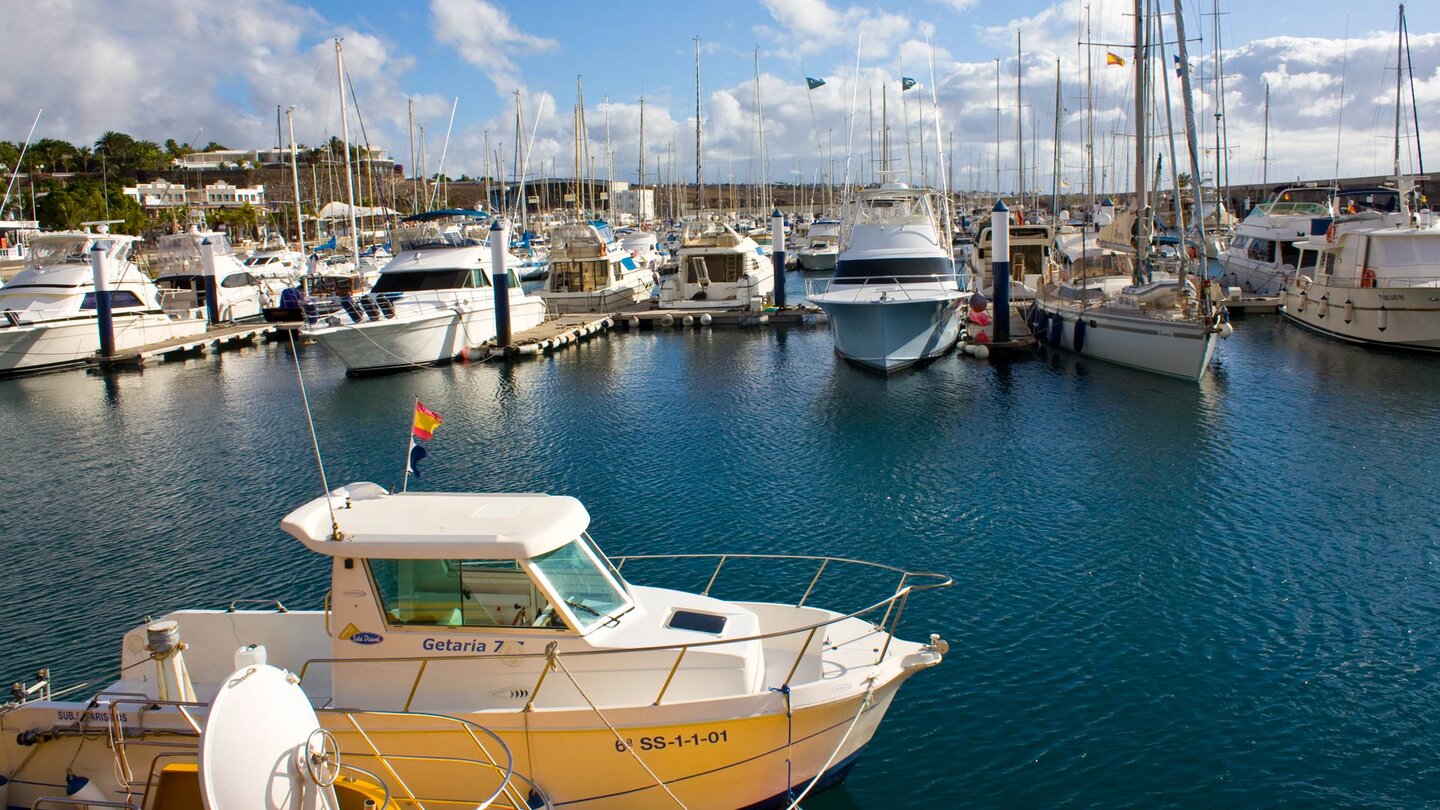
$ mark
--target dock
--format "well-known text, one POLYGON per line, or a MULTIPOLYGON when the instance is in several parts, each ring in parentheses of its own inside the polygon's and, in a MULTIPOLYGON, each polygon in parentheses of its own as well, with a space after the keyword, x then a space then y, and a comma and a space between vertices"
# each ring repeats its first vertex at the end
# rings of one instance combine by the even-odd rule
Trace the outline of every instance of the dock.
POLYGON ((298 328, 301 324, 256 322, 212 328, 199 335, 172 339, 120 351, 109 357, 95 356, 88 361, 89 366, 102 368, 142 366, 146 361, 157 357, 166 360, 188 356, 203 355, 212 349, 219 351, 247 345, 259 338, 276 335, 280 330, 298 328))
POLYGON ((680 327, 749 327, 768 326, 825 325, 829 319, 818 306, 791 306, 783 309, 767 308, 758 311, 730 309, 671 309, 655 308, 648 305, 639 305, 623 310, 615 315, 616 320, 631 329, 650 329, 680 327))
POLYGON ((1278 312, 1281 297, 1277 296, 1254 296, 1232 297, 1224 302, 1225 307, 1232 315, 1242 317, 1247 314, 1272 313, 1278 312))
POLYGON ((615 317, 602 313, 562 314, 529 329, 514 333, 509 344, 501 346, 494 340, 487 341, 470 350, 469 357, 473 360, 506 357, 530 357, 550 353, 559 348, 586 340, 593 336, 609 330, 615 325, 615 317))

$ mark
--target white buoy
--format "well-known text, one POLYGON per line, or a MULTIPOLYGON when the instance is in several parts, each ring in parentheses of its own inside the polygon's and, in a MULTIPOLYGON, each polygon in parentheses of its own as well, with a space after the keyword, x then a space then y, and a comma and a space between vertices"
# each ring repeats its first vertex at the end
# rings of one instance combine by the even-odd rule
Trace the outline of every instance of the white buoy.
POLYGON ((672 314, 667 313, 662 316, 661 321, 661 325, 668 327, 673 326, 674 318, 672 314))
POLYGON ((538 350, 538 346, 532 342, 519 346, 519 353, 523 355, 532 355, 536 354, 538 350))
POLYGON ((768 325, 770 320, 769 315, 765 314, 759 315, 759 323, 762 327, 768 325))
POLYGON ((988 359, 990 352, 989 348, 982 344, 975 345, 974 356, 980 359, 988 359))
POLYGON ((683 320, 683 324, 688 327, 693 325, 695 321, 694 316, 686 314, 683 320))
POLYGON ((700 317, 700 322, 702 326, 707 326, 711 325, 712 321, 712 316, 708 313, 703 313, 700 317))
POLYGON ((1227 339, 1234 334, 1234 328, 1232 324, 1227 322, 1221 324, 1219 331, 1220 339, 1227 339))
POLYGON ((629 319, 628 324, 631 329, 638 329, 640 325, 640 320, 637 316, 633 316, 629 319))

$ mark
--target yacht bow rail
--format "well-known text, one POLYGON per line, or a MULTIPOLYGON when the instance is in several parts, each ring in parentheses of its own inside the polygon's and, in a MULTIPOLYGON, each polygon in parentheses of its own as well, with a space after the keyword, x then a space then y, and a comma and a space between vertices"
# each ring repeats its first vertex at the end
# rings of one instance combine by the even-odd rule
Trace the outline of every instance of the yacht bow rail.
MULTIPOLYGON (((833 289, 837 291, 841 288, 858 293, 871 289, 878 289, 883 293, 904 293, 907 300, 912 298, 909 285, 933 284, 943 286, 954 283, 956 290, 963 290, 964 286, 958 273, 942 274, 930 274, 902 275, 879 275, 857 276, 849 278, 806 279, 806 297, 827 294, 833 289)), ((930 294, 936 291, 931 288, 927 288, 922 291, 930 294)))
MULTIPOLYGON (((661 704, 687 653, 691 650, 801 635, 805 637, 779 689, 787 689, 817 633, 824 628, 849 619, 867 617, 884 610, 883 616, 872 625, 885 631, 885 640, 875 660, 876 665, 885 659, 911 593, 950 587, 954 581, 948 575, 930 572, 913 572, 891 565, 841 557, 808 555, 723 554, 671 554, 667 555, 627 555, 613 558, 611 568, 617 575, 626 563, 634 561, 681 560, 717 560, 702 595, 708 596, 727 563, 740 560, 769 562, 790 561, 818 562, 819 566, 795 607, 803 607, 830 566, 853 566, 898 574, 900 579, 891 595, 858 610, 797 627, 740 637, 612 649, 586 649, 559 651, 557 642, 550 642, 544 651, 507 654, 506 659, 546 659, 550 664, 543 667, 522 711, 531 712, 548 674, 562 655, 567 658, 673 651, 677 655, 652 705, 661 704)), ((354 658, 312 658, 305 661, 298 674, 302 682, 311 666, 333 666, 350 664, 411 663, 419 664, 402 711, 409 711, 430 664, 493 660, 495 656, 484 654, 462 654, 437 658, 429 656, 402 656, 354 658)))
MULTIPOLYGON (((1433 288, 1440 287, 1440 276, 1387 277, 1379 278, 1325 276, 1314 280, 1315 286, 1346 288, 1351 289, 1368 288, 1375 289, 1398 288, 1433 288)), ((1302 289, 1309 289, 1310 284, 1301 281, 1302 289)), ((1306 277, 1308 282, 1313 280, 1306 277)))

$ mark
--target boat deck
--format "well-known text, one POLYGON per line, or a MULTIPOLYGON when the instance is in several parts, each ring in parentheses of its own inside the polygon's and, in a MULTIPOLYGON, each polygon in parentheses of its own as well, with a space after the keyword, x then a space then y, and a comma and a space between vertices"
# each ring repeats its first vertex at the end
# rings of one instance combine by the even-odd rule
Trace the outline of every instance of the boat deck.
POLYGON ((482 344, 471 352, 471 359, 497 357, 526 357, 547 354, 561 347, 585 340, 592 336, 607 331, 615 325, 615 318, 609 315, 592 313, 563 314, 531 328, 513 333, 509 345, 499 346, 493 339, 482 344))
POLYGON ((172 339, 121 351, 110 357, 95 356, 88 361, 89 365, 105 368, 117 366, 139 366, 153 358, 171 359, 189 355, 202 355, 212 348, 218 351, 249 344, 257 338, 275 335, 279 330, 300 328, 300 323, 278 323, 257 322, 212 328, 199 335, 172 339))

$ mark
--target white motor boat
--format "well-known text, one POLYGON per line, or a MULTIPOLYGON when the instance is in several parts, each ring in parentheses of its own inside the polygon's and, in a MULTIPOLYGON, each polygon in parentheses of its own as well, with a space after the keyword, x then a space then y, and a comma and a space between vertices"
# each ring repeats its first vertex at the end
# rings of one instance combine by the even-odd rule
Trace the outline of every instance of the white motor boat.
MULTIPOLYGON (((1291 277, 1282 290, 1280 311, 1291 322, 1333 338, 1354 343, 1431 352, 1440 351, 1440 225, 1428 211, 1415 216, 1405 204, 1397 211, 1366 210, 1339 215, 1325 234, 1297 243, 1303 265, 1312 271, 1291 277)), ((1393 200, 1397 193, 1392 189, 1387 192, 1393 200)))
POLYGON ((845 207, 843 239, 833 277, 809 284, 808 299, 826 312, 838 355, 867 368, 890 373, 936 357, 954 348, 963 325, 962 305, 971 294, 960 289, 950 251, 950 237, 940 225, 942 217, 936 209, 935 192, 898 183, 885 183, 878 188, 858 190, 845 207))
POLYGON ((678 254, 679 270, 661 283, 660 306, 667 308, 759 310, 774 290, 775 280, 772 263, 764 259, 759 246, 747 236, 741 236, 730 226, 711 221, 687 221, 678 254))
POLYGON ((0 289, 0 374, 46 369, 83 362, 98 353, 100 344, 91 249, 98 246, 105 252, 111 293, 114 341, 117 351, 206 332, 206 318, 166 311, 158 287, 129 260, 136 237, 102 232, 70 231, 38 234, 30 238, 23 269, 0 289))
MULTIPOLYGON (((334 302, 339 308, 303 330, 345 362, 348 374, 361 374, 444 363, 496 336, 493 280, 489 246, 481 237, 485 226, 472 223, 446 223, 452 214, 440 211, 440 218, 422 214, 407 219, 408 225, 396 229, 391 242, 400 248, 368 293, 334 302)), ((500 270, 509 274, 509 306, 512 331, 518 332, 537 325, 544 319, 544 304, 539 297, 526 294, 511 267, 500 270)))
MULTIPOLYGON (((941 662, 948 645, 932 634, 927 645, 894 636, 910 595, 950 584, 949 578, 838 558, 748 555, 606 558, 588 534, 588 511, 573 498, 543 495, 391 493, 373 483, 339 488, 292 511, 280 525, 306 548, 330 561, 331 586, 323 610, 251 609, 177 610, 124 634, 118 679, 93 694, 60 699, 47 682, 16 686, 17 699, 0 708, 7 734, 0 736, 0 805, 31 807, 54 795, 158 807, 152 794, 200 734, 201 766, 208 751, 228 752, 244 765, 247 745, 270 751, 272 769, 298 754, 300 768, 330 770, 332 750, 372 774, 402 775, 403 795, 434 800, 396 802, 399 807, 484 806, 455 795, 468 783, 455 758, 459 749, 490 765, 504 807, 567 806, 601 809, 781 807, 844 780, 909 677, 941 662), (852 593, 888 594, 854 609, 806 604, 836 577, 868 577, 846 585, 852 593), (205 725, 246 715, 281 726, 284 734, 239 725, 238 738, 209 747, 205 725), (709 578, 703 594, 642 585, 632 579, 647 571, 709 578), (271 668, 293 672, 316 718, 305 715, 303 703, 271 668), (757 602, 720 598, 738 589, 765 596, 757 602), (404 747, 409 758, 386 757, 378 748, 404 747), (249 677, 269 683, 267 690, 242 686, 249 677)), ((177 784, 196 777, 192 767, 170 776, 177 784)), ((287 766, 274 777, 290 785, 294 771, 287 766)), ((357 793, 373 781, 358 773, 357 793)))
POLYGON ((297 251, 291 249, 282 238, 272 236, 260 247, 251 252, 242 263, 255 278, 276 279, 291 283, 306 270, 304 256, 297 251))
POLYGON ((1244 292, 1259 296, 1276 296, 1288 279, 1309 266, 1302 264, 1298 243, 1325 233, 1333 216, 1330 199, 1333 189, 1311 185, 1283 189, 1269 202, 1257 206, 1238 224, 1228 246, 1217 257, 1222 268, 1221 279, 1227 286, 1240 287, 1244 292))
MULTIPOLYGON (((1053 252, 1059 243, 1052 226, 1042 223, 1011 224, 1009 254, 1011 280, 1010 301, 1023 301, 1032 299, 1039 280, 1045 269, 1054 259, 1053 252)), ((993 281, 991 268, 994 258, 991 228, 987 226, 981 230, 969 255, 969 266, 975 289, 993 300, 993 281)))
POLYGON ((621 246, 636 263, 641 268, 651 272, 658 278, 659 272, 670 258, 667 252, 660 246, 657 234, 648 230, 634 230, 621 235, 621 246))
POLYGON ((156 268, 156 284, 166 293, 166 307, 202 314, 207 310, 205 272, 202 256, 203 243, 208 240, 214 252, 218 313, 220 322, 243 321, 260 317, 264 307, 277 303, 286 283, 277 279, 262 280, 249 271, 234 252, 226 234, 193 228, 185 232, 160 237, 157 241, 156 268))
POLYGON ((641 266, 622 246, 607 223, 599 220, 558 226, 550 231, 549 273, 540 295, 549 311, 557 313, 614 313, 649 298, 657 276, 651 269, 641 266))
POLYGON ((841 222, 833 219, 821 219, 810 225, 805 235, 805 241, 796 252, 796 261, 801 271, 833 271, 839 254, 841 222))

